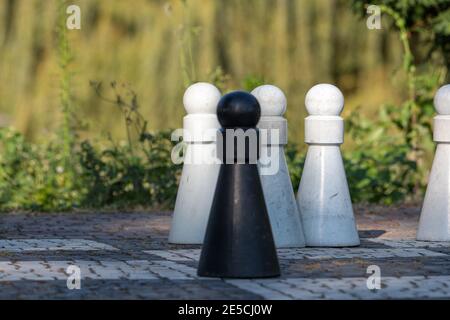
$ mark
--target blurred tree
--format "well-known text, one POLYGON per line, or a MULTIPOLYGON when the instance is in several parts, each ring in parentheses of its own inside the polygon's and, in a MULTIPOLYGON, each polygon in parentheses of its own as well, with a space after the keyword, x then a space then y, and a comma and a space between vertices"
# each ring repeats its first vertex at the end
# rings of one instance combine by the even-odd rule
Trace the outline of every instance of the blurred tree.
MULTIPOLYGON (((450 68, 450 0, 378 0, 374 1, 360 0, 353 0, 353 7, 364 16, 368 5, 378 5, 383 13, 393 18, 391 21, 400 32, 405 31, 402 35, 402 41, 409 41, 412 53, 406 51, 407 59, 404 64, 411 67, 412 63, 418 65, 422 63, 427 63, 436 51, 439 51, 441 58, 440 62, 446 65, 448 71, 450 68), (413 59, 415 61, 408 61, 413 59)), ((447 74, 447 81, 450 81, 449 74, 447 74)))
MULTIPOLYGON (((121 114, 109 105, 98 100, 88 84, 90 80, 108 82, 112 80, 129 83, 139 95, 142 102, 142 111, 148 119, 152 129, 163 129, 180 126, 184 112, 180 103, 186 84, 195 81, 214 81, 224 91, 243 88, 249 84, 242 81, 252 75, 282 87, 289 99, 288 119, 297 122, 305 116, 303 104, 305 92, 317 82, 334 82, 346 93, 347 110, 351 110, 360 101, 366 101, 364 112, 370 113, 380 100, 401 95, 387 83, 390 71, 398 62, 400 45, 388 30, 372 32, 357 17, 351 9, 347 0, 210 0, 161 0, 157 1, 133 0, 133 7, 121 0, 73 0, 69 2, 81 7, 82 30, 69 30, 66 35, 74 60, 69 67, 75 73, 70 82, 73 110, 79 118, 92 126, 81 133, 82 137, 91 137, 107 131, 117 138, 126 138, 121 128, 121 114)), ((58 109, 61 105, 58 95, 61 54, 55 29, 60 17, 58 11, 60 0, 0 1, 0 113, 29 138, 34 140, 55 130, 62 121, 58 109)), ((303 136, 302 126, 290 126, 290 138, 301 142, 303 136)))

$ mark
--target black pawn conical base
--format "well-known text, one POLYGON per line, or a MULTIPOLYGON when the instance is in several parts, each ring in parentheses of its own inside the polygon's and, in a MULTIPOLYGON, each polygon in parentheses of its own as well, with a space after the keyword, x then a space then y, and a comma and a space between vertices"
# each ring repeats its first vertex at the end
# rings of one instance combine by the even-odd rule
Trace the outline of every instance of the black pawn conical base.
POLYGON ((229 278, 256 278, 275 277, 280 275, 278 260, 262 189, 259 175, 256 164, 222 164, 216 189, 204 242, 201 254, 198 271, 198 276, 229 278))

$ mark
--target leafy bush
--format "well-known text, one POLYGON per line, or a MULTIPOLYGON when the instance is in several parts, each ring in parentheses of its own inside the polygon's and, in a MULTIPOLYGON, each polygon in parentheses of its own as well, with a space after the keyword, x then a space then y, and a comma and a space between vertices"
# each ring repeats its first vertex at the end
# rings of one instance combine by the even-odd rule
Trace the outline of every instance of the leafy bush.
MULTIPOLYGON (((79 206, 86 191, 81 180, 75 179, 72 171, 66 169, 61 144, 56 143, 57 139, 53 139, 49 142, 34 144, 27 142, 23 135, 9 128, 0 129, 0 210, 24 209, 37 210, 63 210, 79 206)), ((75 171, 80 172, 82 167, 76 166, 75 171)))
MULTIPOLYGON (((390 204, 405 200, 412 200, 418 177, 424 173, 417 171, 417 163, 408 157, 410 149, 402 136, 398 134, 394 135, 390 134, 392 127, 391 122, 383 122, 383 116, 386 110, 382 107, 379 118, 375 121, 364 119, 358 111, 353 112, 346 122, 347 134, 351 136, 355 144, 355 148, 344 153, 345 165, 350 191, 354 202, 364 202, 390 204)), ((420 190, 423 190, 423 185, 419 184, 420 190)))
POLYGON ((53 142, 32 144, 26 141, 23 135, 9 128, 0 129, 0 211, 6 211, 24 209, 29 210, 50 211, 67 210, 75 208, 95 208, 99 207, 132 208, 139 206, 156 209, 168 209, 172 207, 176 194, 180 167, 172 163, 171 158, 172 142, 167 131, 148 135, 145 141, 145 149, 138 155, 131 153, 128 143, 116 144, 110 141, 107 148, 87 141, 82 142, 73 155, 75 175, 63 166, 61 147, 53 142))
MULTIPOLYGON (((170 131, 154 133, 147 131, 147 123, 140 113, 136 94, 125 86, 118 86, 114 81, 111 85, 116 97, 108 100, 122 111, 126 123, 127 141, 117 143, 111 139, 103 143, 94 144, 89 141, 77 142, 71 147, 70 162, 66 156, 66 145, 59 135, 48 137, 45 142, 33 144, 27 141, 23 135, 10 128, 0 129, 0 210, 4 211, 21 209, 47 211, 67 210, 80 207, 87 208, 103 207, 130 208, 141 206, 156 209, 168 209, 172 207, 176 195, 180 166, 173 164, 171 158, 172 149, 174 145, 170 138, 170 131)), ((91 83, 103 100, 101 83, 91 83)))
POLYGON ((163 132, 145 137, 148 147, 142 149, 142 154, 138 155, 132 153, 128 144, 119 145, 111 143, 110 147, 100 151, 93 146, 89 141, 85 141, 81 144, 80 161, 83 172, 83 177, 88 191, 83 201, 83 206, 94 207, 114 206, 131 208, 138 206, 157 208, 171 208, 176 196, 179 171, 179 166, 174 165, 171 161, 171 152, 173 145, 171 141, 169 132, 163 132))

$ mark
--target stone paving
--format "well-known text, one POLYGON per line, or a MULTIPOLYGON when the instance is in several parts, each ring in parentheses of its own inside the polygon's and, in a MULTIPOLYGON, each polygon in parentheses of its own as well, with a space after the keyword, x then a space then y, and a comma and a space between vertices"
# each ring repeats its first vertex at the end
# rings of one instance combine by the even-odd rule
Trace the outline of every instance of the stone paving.
POLYGON ((249 299, 446 299, 450 299, 450 243, 419 242, 414 239, 420 209, 416 207, 356 207, 355 211, 362 243, 360 247, 350 248, 318 248, 278 249, 282 274, 281 278, 248 280, 198 278, 196 271, 200 250, 198 246, 175 246, 167 243, 171 214, 167 212, 149 213, 107 213, 19 214, 0 214, 0 299, 249 299), (370 290, 367 285, 371 275, 368 271, 369 266, 379 268, 381 289, 370 290), (80 272, 80 289, 68 289, 68 282, 73 281, 73 270, 69 266, 75 266, 80 272))

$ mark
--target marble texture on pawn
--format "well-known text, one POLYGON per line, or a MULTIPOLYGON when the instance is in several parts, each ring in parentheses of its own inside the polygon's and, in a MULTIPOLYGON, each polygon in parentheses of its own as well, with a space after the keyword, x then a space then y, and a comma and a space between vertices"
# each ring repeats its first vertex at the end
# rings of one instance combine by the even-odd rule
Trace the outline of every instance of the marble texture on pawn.
POLYGON ((261 118, 258 125, 261 136, 268 138, 261 145, 261 157, 258 165, 266 204, 268 211, 275 243, 278 248, 291 247, 305 247, 305 241, 304 233, 289 173, 284 152, 284 147, 287 143, 287 121, 283 116, 286 110, 287 100, 283 92, 275 86, 269 85, 262 85, 252 91, 252 94, 258 99, 261 109, 261 118))
POLYGON ((197 83, 190 86, 185 92, 183 100, 184 106, 188 114, 184 118, 183 140, 187 143, 184 163, 175 205, 169 238, 169 243, 182 244, 202 244, 204 237, 219 172, 220 166, 216 158, 216 132, 220 127, 216 113, 217 105, 221 97, 220 91, 213 85, 206 83, 197 83))
POLYGON ((297 197, 297 201, 301 215, 307 246, 332 247, 356 246, 360 244, 345 172, 340 147, 344 139, 344 120, 339 116, 343 109, 344 103, 344 97, 338 88, 329 84, 320 84, 311 88, 307 93, 305 101, 307 111, 310 115, 305 120, 305 142, 309 145, 297 197))
POLYGON ((423 204, 417 234, 417 240, 430 241, 450 241, 450 129, 450 83, 438 89, 434 99, 435 108, 438 114, 434 119, 434 140, 437 144, 435 155, 423 204))

